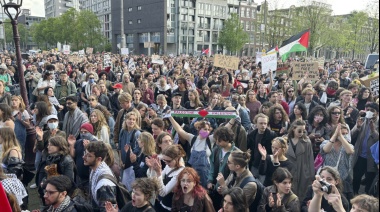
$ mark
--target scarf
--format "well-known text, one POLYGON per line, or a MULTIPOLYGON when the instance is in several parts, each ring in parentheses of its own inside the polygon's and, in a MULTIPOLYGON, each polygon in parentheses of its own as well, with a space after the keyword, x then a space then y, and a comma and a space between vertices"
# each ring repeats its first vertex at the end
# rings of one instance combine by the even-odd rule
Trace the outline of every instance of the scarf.
POLYGON ((92 94, 91 83, 88 82, 85 86, 85 90, 86 98, 87 98, 92 94))
POLYGON ((59 212, 63 211, 69 206, 70 202, 70 197, 68 196, 66 196, 62 203, 55 209, 52 205, 51 205, 47 211, 48 212, 59 212))
POLYGON ((92 169, 90 176, 90 182, 91 194, 93 198, 97 205, 99 205, 99 203, 96 197, 97 190, 103 186, 115 186, 112 182, 106 179, 103 179, 98 182, 98 178, 102 175, 107 174, 114 176, 114 175, 111 170, 108 166, 104 161, 102 161, 98 168, 94 171, 92 169))
POLYGON ((24 204, 23 203, 22 199, 27 196, 28 196, 27 192, 24 186, 20 180, 19 180, 15 174, 7 174, 5 175, 9 178, 6 178, 3 180, 1 182, 6 192, 9 193, 13 194, 16 196, 18 204, 20 205, 24 204))

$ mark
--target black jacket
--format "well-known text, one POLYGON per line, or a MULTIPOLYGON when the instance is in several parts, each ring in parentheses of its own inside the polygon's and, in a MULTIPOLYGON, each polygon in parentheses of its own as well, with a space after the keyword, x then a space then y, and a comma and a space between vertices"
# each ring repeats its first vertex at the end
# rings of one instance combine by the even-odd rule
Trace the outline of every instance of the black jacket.
POLYGON ((261 155, 258 149, 258 145, 259 143, 266 148, 267 152, 268 155, 272 154, 271 146, 272 142, 273 139, 277 137, 275 132, 268 129, 266 129, 263 135, 262 141, 258 141, 257 142, 256 137, 258 133, 258 129, 255 129, 255 130, 248 134, 247 148, 251 150, 251 158, 249 164, 250 168, 253 166, 259 169, 259 165, 261 160, 261 155))

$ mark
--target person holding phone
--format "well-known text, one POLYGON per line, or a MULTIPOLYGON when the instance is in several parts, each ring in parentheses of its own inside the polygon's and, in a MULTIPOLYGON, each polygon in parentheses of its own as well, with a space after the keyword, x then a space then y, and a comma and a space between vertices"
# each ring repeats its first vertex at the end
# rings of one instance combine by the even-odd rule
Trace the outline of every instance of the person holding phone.
POLYGON ((306 128, 308 135, 309 138, 312 143, 313 147, 313 154, 315 159, 320 150, 320 145, 323 141, 328 140, 329 140, 330 136, 329 135, 329 131, 326 125, 328 120, 328 115, 325 108, 322 106, 318 105, 310 111, 310 112, 307 119, 307 126, 306 128))

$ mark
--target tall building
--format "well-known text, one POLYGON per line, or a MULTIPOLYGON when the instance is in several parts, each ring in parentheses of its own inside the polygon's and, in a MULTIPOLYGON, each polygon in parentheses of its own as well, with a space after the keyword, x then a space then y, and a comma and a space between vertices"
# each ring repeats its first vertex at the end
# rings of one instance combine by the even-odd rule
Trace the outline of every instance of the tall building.
MULTIPOLYGON (((45 19, 45 17, 32 16, 30 10, 28 9, 23 9, 18 19, 19 24, 25 24, 25 26, 27 30, 26 32, 30 32, 30 28, 33 24, 38 23, 45 19)), ((37 49, 37 44, 33 42, 33 39, 30 33, 26 38, 26 40, 21 40, 21 48, 26 52, 27 50, 36 49, 37 49)))
MULTIPOLYGON (((102 24, 101 30, 104 34, 104 35, 108 40, 112 40, 112 26, 111 22, 112 18, 111 9, 111 0, 79 0, 81 10, 88 10, 94 12, 97 16, 100 21, 101 21, 101 26, 102 24)), ((120 0, 117 1, 120 5, 120 0)))
MULTIPOLYGON (((148 49, 144 47, 144 43, 153 43, 152 53, 167 54, 190 54, 199 53, 204 49, 209 48, 214 53, 221 49, 217 42, 218 35, 223 27, 223 23, 227 16, 227 4, 225 0, 165 0, 161 1, 151 0, 140 1, 126 0, 124 3, 124 32, 126 36, 126 46, 135 54, 148 54, 148 49)), ((120 4, 120 0, 112 0, 113 22, 112 20, 113 38, 113 50, 116 51, 118 45, 121 41, 121 25, 120 18, 121 11, 120 4)))
POLYGON ((53 17, 57 17, 61 15, 67 11, 68 10, 72 8, 79 10, 79 0, 45 0, 45 17, 48 18, 53 17))

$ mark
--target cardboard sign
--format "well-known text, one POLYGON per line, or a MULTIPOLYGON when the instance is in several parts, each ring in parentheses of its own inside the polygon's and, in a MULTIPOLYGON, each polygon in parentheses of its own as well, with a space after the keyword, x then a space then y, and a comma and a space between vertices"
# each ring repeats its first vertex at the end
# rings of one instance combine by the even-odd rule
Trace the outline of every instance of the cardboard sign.
POLYGON ((324 68, 325 58, 326 57, 320 57, 319 59, 318 57, 317 63, 318 61, 318 66, 322 68, 324 68))
POLYGON ((79 50, 78 54, 79 52, 79 55, 84 55, 85 53, 84 48, 83 50, 79 50))
POLYGON ((275 71, 277 68, 277 54, 270 54, 262 57, 262 74, 266 74, 270 72, 268 71, 275 71))
POLYGON ((290 72, 291 67, 287 64, 283 63, 278 63, 280 64, 277 64, 276 76, 278 76, 283 73, 285 73, 288 77, 290 72))
POLYGON ((371 81, 375 80, 379 78, 379 73, 374 73, 376 74, 366 76, 362 78, 360 78, 361 83, 365 86, 365 87, 370 88, 371 84, 371 81))
POLYGON ((164 63, 164 62, 161 58, 160 60, 160 55, 152 55, 152 63, 155 64, 163 65, 164 63))
POLYGON ((184 69, 187 69, 185 70, 189 69, 189 63, 187 62, 185 62, 184 69))
POLYGON ((42 54, 45 55, 49 54, 49 51, 42 51, 42 54))
POLYGON ((129 55, 129 49, 127 48, 121 48, 121 55, 129 55))
POLYGON ((66 55, 70 54, 70 45, 63 45, 63 53, 66 55))
POLYGON ((306 75, 307 75, 307 79, 313 81, 311 82, 315 82, 320 79, 319 78, 318 63, 316 62, 297 62, 292 64, 293 68, 293 74, 292 79, 295 80, 300 80, 306 75))
POLYGON ((69 56, 68 59, 70 62, 80 62, 83 60, 77 56, 69 56))
POLYGON ((93 52, 93 48, 87 47, 86 50, 86 54, 92 54, 93 52))
POLYGON ((216 53, 214 60, 214 65, 215 67, 219 67, 229 69, 237 70, 239 65, 240 59, 236 57, 223 55, 217 54, 216 53))
POLYGON ((373 96, 378 96, 379 94, 379 79, 378 77, 370 81, 370 88, 373 96))

